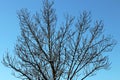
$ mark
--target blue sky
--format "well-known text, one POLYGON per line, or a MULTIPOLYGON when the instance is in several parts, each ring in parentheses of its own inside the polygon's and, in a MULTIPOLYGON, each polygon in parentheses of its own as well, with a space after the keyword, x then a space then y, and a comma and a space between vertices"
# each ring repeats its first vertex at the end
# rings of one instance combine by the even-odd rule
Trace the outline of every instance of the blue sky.
MULTIPOLYGON (((112 35, 114 39, 116 39, 118 43, 115 47, 113 51, 108 53, 109 55, 110 60, 112 64, 111 65, 111 69, 107 71, 103 70, 97 72, 97 75, 94 76, 86 79, 87 80, 119 80, 120 78, 119 76, 120 72, 120 51, 120 0, 55 0, 55 4, 54 7, 56 8, 56 12, 58 17, 58 21, 62 21, 63 18, 62 18, 65 13, 68 13, 72 15, 79 15, 79 13, 85 10, 87 11, 91 11, 93 23, 94 23, 95 20, 103 20, 104 24, 105 32, 105 34, 110 34, 112 35)), ((8 51, 12 54, 13 53, 14 45, 16 42, 17 37, 20 33, 19 26, 19 20, 18 20, 16 12, 22 8, 26 8, 30 10, 31 12, 40 11, 41 5, 41 0, 1 0, 0 3, 0 61, 2 60, 3 54, 5 54, 6 51, 8 51)), ((11 75, 12 71, 9 69, 5 67, 0 63, 0 76, 1 80, 20 80, 15 78, 11 75)))

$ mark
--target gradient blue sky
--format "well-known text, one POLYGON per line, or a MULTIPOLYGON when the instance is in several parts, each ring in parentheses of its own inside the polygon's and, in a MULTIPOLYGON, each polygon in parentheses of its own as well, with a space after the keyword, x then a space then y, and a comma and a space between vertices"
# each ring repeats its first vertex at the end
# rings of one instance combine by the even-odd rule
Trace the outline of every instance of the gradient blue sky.
MULTIPOLYGON (((112 64, 111 65, 111 69, 107 71, 103 70, 97 72, 97 75, 86 79, 87 80, 119 80, 120 78, 120 57, 120 0, 55 0, 55 3, 54 7, 55 7, 57 12, 56 12, 58 17, 58 21, 62 21, 63 14, 68 13, 69 13, 72 15, 79 15, 79 13, 85 10, 90 12, 91 10, 93 23, 94 23, 95 20, 103 20, 105 28, 105 32, 106 34, 110 34, 112 35, 114 39, 116 39, 118 43, 112 52, 108 53, 109 55, 110 60, 112 64)), ((27 8, 32 12, 39 11, 41 7, 41 0, 1 0, 0 3, 0 61, 2 60, 3 54, 5 54, 6 51, 9 51, 12 55, 13 51, 15 42, 16 44, 16 39, 19 34, 20 30, 19 29, 19 21, 18 21, 16 12, 22 8, 27 8)), ((0 65, 0 80, 20 80, 18 79, 11 75, 12 71, 9 69, 3 66, 1 62, 0 65)))

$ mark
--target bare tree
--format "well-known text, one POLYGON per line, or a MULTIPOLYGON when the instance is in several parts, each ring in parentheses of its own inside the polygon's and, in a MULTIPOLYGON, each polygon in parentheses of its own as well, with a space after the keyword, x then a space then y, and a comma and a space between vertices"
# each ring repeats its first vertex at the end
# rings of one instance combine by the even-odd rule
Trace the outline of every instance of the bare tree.
POLYGON ((89 76, 90 76, 96 73, 96 71, 103 69, 108 69, 109 65, 108 57, 104 53, 112 51, 113 48, 115 44, 115 41, 111 38, 104 36, 103 32, 103 28, 104 26, 102 22, 103 21, 96 21, 94 25, 93 24, 91 28, 91 21, 90 14, 87 12, 83 12, 77 19, 74 17, 67 15, 63 24, 58 27, 57 23, 57 19, 56 15, 55 10, 53 7, 54 2, 48 2, 50 1, 46 0, 43 3, 43 8, 40 14, 38 13, 32 16, 31 15, 26 9, 23 9, 18 12, 18 17, 20 21, 21 36, 18 37, 18 40, 15 47, 15 52, 14 56, 7 54, 7 55, 3 57, 3 64, 8 67, 13 69, 13 70, 18 73, 14 75, 23 80, 75 80, 78 78, 79 80, 83 80, 89 76))

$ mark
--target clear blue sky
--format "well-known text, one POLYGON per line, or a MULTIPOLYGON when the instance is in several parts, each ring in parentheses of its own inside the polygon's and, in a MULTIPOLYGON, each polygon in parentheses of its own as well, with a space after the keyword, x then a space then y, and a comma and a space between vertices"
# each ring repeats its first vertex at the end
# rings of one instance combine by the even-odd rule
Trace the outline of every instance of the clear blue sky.
MULTIPOLYGON (((66 12, 71 14, 72 15, 79 15, 79 13, 85 10, 87 11, 91 11, 93 21, 97 20, 95 19, 102 20, 103 20, 105 28, 105 33, 107 34, 111 34, 115 40, 116 39, 118 42, 118 43, 112 52, 108 53, 109 55, 110 60, 112 64, 111 65, 111 69, 107 71, 103 70, 97 72, 97 75, 86 79, 87 80, 119 80, 120 78, 120 40, 120 0, 55 0, 55 4, 54 7, 56 8, 58 19, 59 22, 59 18, 61 22, 63 16, 66 12)), ((41 0, 1 0, 0 3, 0 61, 2 60, 3 54, 5 54, 6 51, 9 51, 12 55, 13 51, 15 42, 16 44, 16 39, 19 34, 20 34, 19 25, 19 21, 18 21, 16 12, 22 8, 27 8, 32 12, 39 11, 41 7, 41 0)), ((10 74, 13 72, 9 69, 5 67, 0 63, 0 80, 20 80, 15 78, 10 74)))

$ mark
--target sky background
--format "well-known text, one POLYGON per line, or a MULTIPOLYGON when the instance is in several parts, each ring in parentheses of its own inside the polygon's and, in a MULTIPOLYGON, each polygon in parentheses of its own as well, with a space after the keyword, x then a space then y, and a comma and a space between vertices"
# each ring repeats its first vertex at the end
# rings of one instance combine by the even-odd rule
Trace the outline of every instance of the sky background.
MULTIPOLYGON (((55 0, 55 4, 54 7, 55 7, 58 18, 58 21, 62 21, 63 18, 62 18, 64 14, 69 13, 69 14, 77 16, 80 13, 85 10, 87 11, 91 11, 93 23, 96 21, 94 20, 103 20, 104 24, 105 34, 110 34, 114 37, 113 38, 117 40, 117 44, 114 48, 113 51, 108 53, 109 55, 110 62, 112 63, 111 65, 111 69, 107 71, 103 70, 98 71, 96 76, 90 77, 85 80, 119 80, 120 78, 120 0, 55 0)), ((39 13, 41 6, 41 0, 0 0, 0 61, 1 61, 4 54, 8 51, 9 51, 11 55, 14 51, 14 46, 16 42, 17 38, 20 34, 19 23, 16 12, 22 8, 26 8, 32 12, 33 13, 35 13, 37 10, 39 13)), ((0 80, 20 80, 18 79, 11 75, 13 71, 12 70, 7 68, 0 62, 0 80)))

